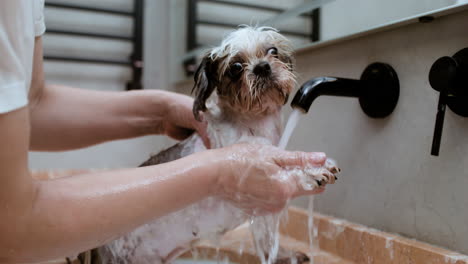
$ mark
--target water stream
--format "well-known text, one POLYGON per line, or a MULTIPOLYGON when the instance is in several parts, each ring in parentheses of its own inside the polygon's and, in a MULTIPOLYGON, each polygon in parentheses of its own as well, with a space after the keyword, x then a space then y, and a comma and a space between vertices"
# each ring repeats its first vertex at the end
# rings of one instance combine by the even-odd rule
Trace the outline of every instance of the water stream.
POLYGON ((314 264, 313 255, 314 257, 314 246, 313 244, 314 238, 316 235, 314 229, 314 220, 313 216, 314 206, 314 196, 312 195, 313 196, 309 196, 308 213, 308 228, 309 244, 310 264, 314 264))
MULTIPOLYGON (((290 115, 286 125, 282 136, 278 145, 279 149, 280 148, 285 150, 294 129, 295 129, 300 118, 304 114, 300 111, 295 108, 290 115)), ((314 264, 313 257, 313 251, 314 229, 314 221, 313 217, 314 203, 314 196, 309 196, 308 215, 308 225, 309 245, 310 255, 311 257, 310 264, 314 264)))
POLYGON ((295 109, 290 115, 288 119, 287 123, 284 129, 282 136, 278 145, 278 147, 282 149, 286 149, 286 147, 293 132, 300 118, 303 113, 300 111, 295 109))
MULTIPOLYGON (((281 219, 287 217, 287 207, 282 211, 284 212, 278 214, 253 218, 251 221, 251 231, 254 241, 255 247, 257 254, 260 259, 262 264, 271 264, 276 258, 279 246, 279 226, 281 219), (265 234, 268 238, 268 241, 260 241, 260 239, 265 237, 265 234), (265 258, 264 251, 268 249, 268 257, 265 258), (266 244, 267 248, 261 248, 266 244), (265 232, 270 233, 270 235, 266 234, 265 232)), ((278 145, 278 148, 285 149, 294 130, 299 120, 303 113, 298 110, 294 110, 289 117, 282 136, 278 145)), ((313 225, 313 196, 310 196, 308 212, 309 217, 308 222, 308 229, 310 248, 309 256, 313 256, 313 240, 314 236, 313 225)), ((291 257, 292 263, 296 263, 295 257, 291 257)), ((311 258, 310 263, 313 264, 313 258, 311 258)))

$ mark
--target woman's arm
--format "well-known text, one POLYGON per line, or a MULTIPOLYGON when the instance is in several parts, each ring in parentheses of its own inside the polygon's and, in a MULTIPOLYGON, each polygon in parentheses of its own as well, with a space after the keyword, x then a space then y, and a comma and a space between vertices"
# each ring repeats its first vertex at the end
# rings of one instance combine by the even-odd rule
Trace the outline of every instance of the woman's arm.
POLYGON ((150 220, 178 209, 212 194, 218 167, 219 155, 209 151, 166 164, 141 168, 81 175, 47 181, 37 181, 31 178, 27 166, 27 158, 29 131, 28 108, 23 108, 0 116, 0 191, 0 205, 2 218, 0 222, 0 263, 42 260, 55 257, 62 257, 100 245, 150 220))
POLYGON ((52 151, 59 151, 80 148, 112 140, 123 139, 152 134, 165 134, 179 140, 186 137, 196 130, 200 133, 206 144, 208 144, 205 132, 205 124, 195 121, 191 110, 193 101, 190 97, 160 90, 148 90, 124 92, 111 92, 80 89, 55 85, 45 85, 43 74, 42 43, 41 38, 37 38, 35 46, 33 75, 30 96, 31 142, 31 150, 52 151))
POLYGON ((27 156, 29 144, 29 112, 26 107, 9 113, 0 115, 0 189, 0 208, 1 212, 0 231, 0 263, 17 263, 46 260, 70 255, 99 246, 125 233, 146 222, 184 207, 209 196, 219 196, 246 210, 260 212, 273 212, 282 208, 288 199, 300 195, 318 193, 324 189, 304 191, 293 174, 283 172, 287 167, 323 166, 326 156, 316 153, 286 152, 270 146, 235 145, 228 148, 211 150, 199 153, 165 164, 132 169, 87 174, 45 181, 34 180, 28 171, 27 156))
POLYGON ((198 123, 192 117, 190 108, 192 103, 191 98, 163 91, 153 90, 118 92, 95 91, 54 85, 46 85, 38 102, 31 107, 31 150, 50 151, 60 151, 80 148, 108 141, 154 134, 164 134, 180 140, 188 136, 194 131, 190 129, 196 126, 201 133, 203 123, 198 123), (171 116, 177 114, 186 117, 174 120, 171 116), (180 120, 180 124, 173 123, 180 120), (170 102, 175 104, 172 108, 170 102))

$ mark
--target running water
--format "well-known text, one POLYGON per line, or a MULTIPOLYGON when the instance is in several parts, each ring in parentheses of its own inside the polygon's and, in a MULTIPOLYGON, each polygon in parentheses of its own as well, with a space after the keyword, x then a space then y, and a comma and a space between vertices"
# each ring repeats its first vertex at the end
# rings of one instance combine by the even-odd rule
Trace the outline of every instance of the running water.
POLYGON ((278 145, 279 148, 284 149, 285 149, 294 130, 300 118, 303 113, 300 110, 294 109, 289 118, 286 125, 282 136, 278 145))
MULTIPOLYGON (((260 258, 262 264, 271 264, 276 258, 279 246, 279 224, 282 218, 287 217, 287 206, 282 213, 266 216, 252 218, 250 227, 258 257, 260 258), (265 231, 271 235, 267 236, 269 241, 261 241, 267 244, 269 253, 266 259, 264 253, 260 239, 266 235, 265 231)), ((294 130, 300 118, 303 113, 299 110, 294 109, 288 120, 278 146, 278 148, 285 149, 294 130)), ((312 242, 314 237, 313 226, 313 196, 311 196, 309 202, 309 208, 308 213, 309 217, 308 224, 308 229, 310 248, 310 256, 313 256, 313 244, 312 242)), ((309 263, 313 264, 313 257, 309 263)), ((295 259, 291 261, 294 263, 295 259)))
POLYGON ((314 264, 313 255, 314 257, 314 248, 313 243, 315 235, 316 235, 314 231, 314 220, 313 216, 314 206, 314 197, 312 194, 310 197, 309 195, 308 215, 308 226, 309 244, 310 264, 314 264))
MULTIPOLYGON (((285 149, 294 130, 299 120, 303 113, 300 110, 294 109, 290 116, 286 125, 278 146, 282 149, 285 149)), ((309 196, 308 215, 308 225, 309 245, 310 255, 311 257, 310 264, 314 264, 313 257, 313 248, 314 230, 313 232, 314 224, 313 214, 314 204, 314 196, 309 196)))

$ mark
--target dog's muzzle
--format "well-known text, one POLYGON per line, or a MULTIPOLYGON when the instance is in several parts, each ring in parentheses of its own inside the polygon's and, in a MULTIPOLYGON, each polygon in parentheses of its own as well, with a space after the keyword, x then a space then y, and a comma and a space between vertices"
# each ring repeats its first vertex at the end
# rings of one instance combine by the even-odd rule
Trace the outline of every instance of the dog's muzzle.
POLYGON ((270 76, 272 71, 271 72, 271 67, 269 63, 265 61, 261 61, 263 62, 260 62, 254 67, 253 72, 256 75, 260 77, 266 77, 270 76))

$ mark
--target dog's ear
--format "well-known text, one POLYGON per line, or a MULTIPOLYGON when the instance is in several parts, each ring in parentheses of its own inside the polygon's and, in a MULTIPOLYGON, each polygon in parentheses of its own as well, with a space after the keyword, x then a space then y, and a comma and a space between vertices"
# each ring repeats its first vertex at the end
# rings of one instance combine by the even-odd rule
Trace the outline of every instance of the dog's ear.
POLYGON ((200 111, 206 111, 206 101, 212 93, 216 87, 218 82, 217 77, 217 63, 208 55, 206 55, 201 62, 198 68, 195 73, 194 78, 195 83, 191 93, 195 95, 195 100, 193 106, 193 112, 194 116, 197 121, 201 121, 200 116, 200 111))

